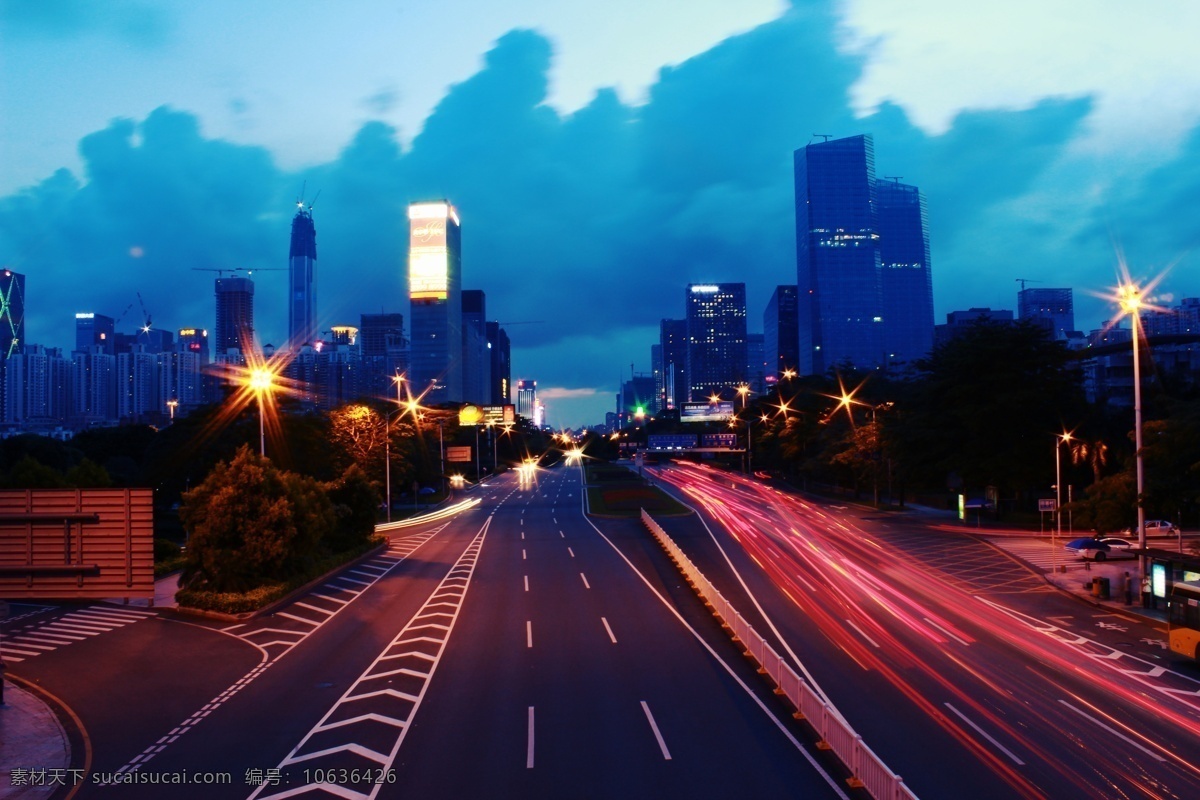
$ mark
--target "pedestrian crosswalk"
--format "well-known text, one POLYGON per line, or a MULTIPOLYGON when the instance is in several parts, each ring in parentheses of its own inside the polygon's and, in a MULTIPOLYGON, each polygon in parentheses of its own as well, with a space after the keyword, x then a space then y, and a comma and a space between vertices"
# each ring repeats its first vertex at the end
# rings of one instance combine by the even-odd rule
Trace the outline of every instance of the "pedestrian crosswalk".
POLYGON ((0 639, 0 660, 13 663, 20 662, 131 624, 155 616, 155 612, 142 610, 101 605, 95 605, 74 610, 55 618, 32 621, 25 625, 4 631, 0 639))
POLYGON ((1065 540, 1061 539, 1056 540, 1010 537, 989 537, 987 541, 1027 563, 1045 572, 1051 572, 1057 567, 1065 566, 1067 571, 1086 570, 1089 564, 1079 556, 1064 550, 1065 540))

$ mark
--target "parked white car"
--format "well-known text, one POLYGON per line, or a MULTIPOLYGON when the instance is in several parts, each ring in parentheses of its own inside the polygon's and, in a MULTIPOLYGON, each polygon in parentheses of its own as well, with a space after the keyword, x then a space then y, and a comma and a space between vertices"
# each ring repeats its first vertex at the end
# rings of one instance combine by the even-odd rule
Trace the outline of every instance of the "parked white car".
MULTIPOLYGON (((1161 536, 1175 536, 1178 532, 1178 528, 1171 522, 1167 520, 1146 520, 1145 527, 1147 537, 1161 536)), ((1137 537, 1138 533, 1136 525, 1126 531, 1126 535, 1133 537, 1137 537)))

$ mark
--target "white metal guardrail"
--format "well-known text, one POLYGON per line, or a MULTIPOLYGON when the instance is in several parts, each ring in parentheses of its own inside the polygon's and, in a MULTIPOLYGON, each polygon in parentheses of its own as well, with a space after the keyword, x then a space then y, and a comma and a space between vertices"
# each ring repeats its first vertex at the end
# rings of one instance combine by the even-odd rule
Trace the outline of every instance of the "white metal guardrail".
POLYGON ((794 718, 808 721, 820 736, 818 748, 831 750, 851 772, 850 785, 855 788, 863 788, 876 800, 918 800, 900 777, 891 771, 825 701, 821 699, 754 629, 697 568, 657 522, 643 508, 641 519, 682 573, 687 581, 712 609, 732 636, 759 665, 759 672, 769 677, 776 686, 775 693, 787 698, 796 710, 794 718))

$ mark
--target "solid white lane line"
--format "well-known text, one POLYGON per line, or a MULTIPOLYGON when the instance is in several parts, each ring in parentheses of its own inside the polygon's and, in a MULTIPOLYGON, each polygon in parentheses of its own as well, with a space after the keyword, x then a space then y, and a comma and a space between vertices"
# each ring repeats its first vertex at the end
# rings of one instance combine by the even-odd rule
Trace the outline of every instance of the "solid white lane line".
POLYGON ((528 706, 528 723, 527 746, 527 759, 526 768, 531 770, 534 766, 534 706, 528 706))
POLYGON ((969 646, 969 643, 961 638, 952 633, 942 626, 927 617, 923 619, 929 624, 953 639, 965 646, 969 646))
POLYGON ((571 547, 568 547, 568 551, 571 557, 574 558, 575 556, 571 547))
POLYGON ((527 648, 532 648, 532 632, 531 621, 527 621, 527 648))
POLYGON ((525 575, 524 578, 524 588, 527 593, 529 590, 529 580, 527 575, 525 575))
POLYGON ((1018 766, 1025 766, 1024 762, 990 735, 984 731, 981 727, 967 717, 947 701, 944 705, 994 746, 1008 757, 1018 766))
POLYGON ((605 629, 610 639, 613 644, 618 643, 609 624, 605 618, 601 617, 602 622, 605 629))
POLYGON ((585 587, 585 588, 590 589, 590 585, 585 575, 581 571, 580 575, 582 580, 585 587))
POLYGON ((1135 747, 1156 760, 1161 762, 1167 760, 1164 756, 1145 747, 1133 739, 1127 736, 1110 726, 1105 724, 1099 720, 1064 700, 1059 699, 1060 703, 1103 728, 1124 741, 1135 747))
POLYGON ((671 756, 663 737, 649 708, 645 700, 640 703, 662 753, 664 760, 671 760, 671 756))
POLYGON ((846 622, 864 639, 874 647, 879 648, 879 645, 851 620, 847 619, 846 622))

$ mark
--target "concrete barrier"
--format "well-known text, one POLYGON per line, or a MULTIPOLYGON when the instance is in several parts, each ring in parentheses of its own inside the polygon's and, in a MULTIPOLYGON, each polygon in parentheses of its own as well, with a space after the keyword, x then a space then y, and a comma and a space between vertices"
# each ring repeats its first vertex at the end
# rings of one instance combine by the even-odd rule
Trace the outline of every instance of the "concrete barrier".
POLYGON ((848 782, 853 788, 861 788, 879 800, 918 800, 901 779, 883 763, 832 707, 819 697, 737 611, 694 565, 687 556, 643 508, 641 516, 643 522, 679 569, 685 578, 730 632, 732 638, 744 648, 745 655, 754 659, 759 665, 759 672, 769 677, 775 685, 775 693, 787 698, 795 710, 794 718, 806 720, 820 736, 818 748, 832 751, 852 774, 848 782))

